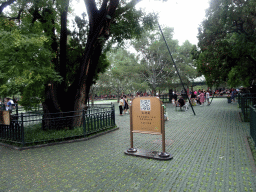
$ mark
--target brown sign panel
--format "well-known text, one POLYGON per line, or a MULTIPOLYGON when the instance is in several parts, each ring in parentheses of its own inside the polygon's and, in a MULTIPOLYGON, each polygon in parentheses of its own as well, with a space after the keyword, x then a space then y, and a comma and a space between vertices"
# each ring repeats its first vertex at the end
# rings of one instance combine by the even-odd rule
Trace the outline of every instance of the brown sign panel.
POLYGON ((10 125, 10 111, 0 111, 0 124, 10 125))
POLYGON ((162 134, 162 114, 161 116, 162 110, 162 103, 159 98, 153 97, 139 97, 132 100, 132 114, 131 118, 132 128, 132 132, 146 133, 153 134, 162 134))

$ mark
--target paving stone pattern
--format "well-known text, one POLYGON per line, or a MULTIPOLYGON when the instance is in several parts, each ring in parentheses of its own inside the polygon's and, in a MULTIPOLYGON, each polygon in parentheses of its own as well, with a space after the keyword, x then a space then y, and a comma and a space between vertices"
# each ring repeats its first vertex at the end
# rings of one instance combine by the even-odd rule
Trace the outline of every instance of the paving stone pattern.
MULTIPOLYGON (((169 161, 160 161, 125 155, 124 151, 130 147, 130 137, 129 133, 130 119, 129 115, 118 116, 118 108, 116 104, 116 122, 120 129, 111 133, 86 141, 58 145, 20 151, 14 150, 0 146, 0 191, 74 191, 78 192, 85 191, 154 191, 172 192, 177 191, 236 191, 240 192, 247 191, 256 191, 256 171, 246 138, 249 134, 249 123, 241 122, 239 115, 240 110, 236 104, 228 104, 226 99, 214 99, 211 106, 195 106, 196 117, 193 114, 191 108, 185 112, 178 111, 170 104, 166 104, 168 115, 170 120, 166 122, 166 150, 175 157, 169 161)), ((161 136, 157 136, 136 133, 134 137, 134 147, 161 152, 162 148, 161 141, 161 136)))

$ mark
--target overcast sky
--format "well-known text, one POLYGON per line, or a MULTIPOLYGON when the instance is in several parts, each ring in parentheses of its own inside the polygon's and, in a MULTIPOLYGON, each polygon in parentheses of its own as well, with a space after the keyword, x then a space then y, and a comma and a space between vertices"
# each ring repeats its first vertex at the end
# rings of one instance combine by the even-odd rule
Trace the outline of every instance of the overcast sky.
MULTIPOLYGON (((198 32, 197 28, 204 18, 205 14, 205 11, 209 6, 208 0, 169 0, 163 3, 159 0, 142 0, 136 7, 144 9, 149 12, 153 11, 159 13, 159 22, 161 26, 168 26, 174 28, 174 39, 178 39, 180 45, 186 41, 184 40, 189 40, 193 44, 197 44, 198 41, 196 37, 198 32)), ((81 15, 82 12, 86 11, 85 5, 83 0, 72 0, 75 15, 81 15)))

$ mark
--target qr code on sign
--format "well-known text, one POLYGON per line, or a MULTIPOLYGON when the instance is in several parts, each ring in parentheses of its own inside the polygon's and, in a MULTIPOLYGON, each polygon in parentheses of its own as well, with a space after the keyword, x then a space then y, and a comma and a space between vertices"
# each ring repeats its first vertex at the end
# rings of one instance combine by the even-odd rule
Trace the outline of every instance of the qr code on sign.
POLYGON ((140 107, 141 111, 150 111, 151 109, 150 100, 140 100, 140 107))

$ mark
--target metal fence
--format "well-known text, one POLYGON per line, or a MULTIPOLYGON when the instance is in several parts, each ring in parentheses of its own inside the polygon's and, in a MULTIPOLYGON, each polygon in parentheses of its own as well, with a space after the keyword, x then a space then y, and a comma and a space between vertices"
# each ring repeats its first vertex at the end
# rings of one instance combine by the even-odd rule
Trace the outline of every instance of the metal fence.
POLYGON ((160 100, 164 103, 166 103, 171 102, 169 94, 164 94, 166 95, 159 95, 160 100))
POLYGON ((241 107, 241 102, 242 98, 245 98, 250 97, 248 98, 253 97, 255 97, 256 99, 256 93, 238 93, 237 95, 237 99, 239 106, 240 109, 241 107))
POLYGON ((250 134, 253 140, 254 140, 255 146, 256 148, 256 108, 255 108, 251 106, 250 107, 250 134))
POLYGON ((244 94, 239 97, 239 105, 241 108, 243 119, 245 122, 249 122, 250 120, 250 106, 252 106, 256 104, 256 94, 244 94))
POLYGON ((10 125, 6 125, 0 124, 0 139, 1 141, 13 144, 21 145, 21 146, 38 144, 71 139, 86 137, 96 133, 103 132, 108 129, 115 126, 115 109, 113 104, 109 104, 107 105, 100 105, 88 106, 87 110, 58 113, 45 114, 41 111, 37 111, 24 113, 20 113, 11 115, 11 120, 10 125))
MULTIPOLYGON (((26 108, 17 104, 13 104, 12 107, 11 111, 13 112, 11 113, 17 113, 15 114, 29 112, 38 111, 42 111, 43 109, 41 104, 36 106, 37 107, 31 107, 24 109, 26 108)), ((0 110, 6 110, 6 108, 5 104, 0 104, 0 110)))
POLYGON ((237 97, 239 108, 241 108, 241 93, 238 93, 237 97))
POLYGON ((5 105, 4 104, 0 104, 0 110, 5 110, 5 105))
MULTIPOLYGON (((164 103, 172 103, 172 98, 174 98, 174 96, 173 95, 165 94, 163 95, 159 95, 160 100, 164 103)), ((177 98, 180 98, 178 97, 182 96, 186 101, 188 98, 186 94, 183 94, 179 95, 177 95, 177 98)))

